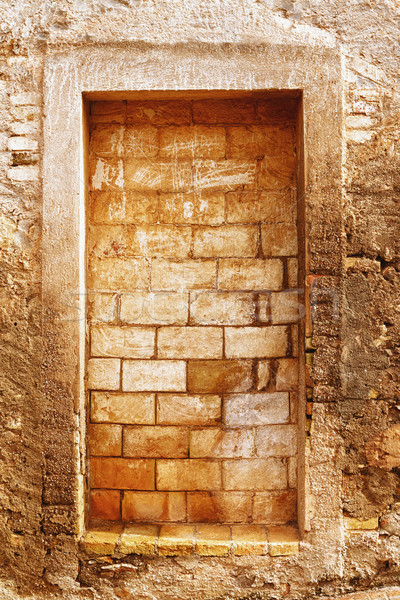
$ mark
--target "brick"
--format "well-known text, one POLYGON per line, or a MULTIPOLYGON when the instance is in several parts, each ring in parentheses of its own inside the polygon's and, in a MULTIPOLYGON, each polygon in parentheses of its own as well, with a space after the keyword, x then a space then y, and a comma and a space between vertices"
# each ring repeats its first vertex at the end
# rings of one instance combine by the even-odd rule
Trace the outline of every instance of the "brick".
POLYGON ((110 422, 126 424, 146 424, 150 425, 155 423, 155 394, 136 394, 122 393, 92 392, 91 397, 91 420, 94 422, 110 422))
POLYGON ((104 325, 94 325, 91 329, 91 352, 92 356, 128 358, 149 358, 153 357, 155 349, 155 328, 133 327, 124 327, 104 325))
POLYGON ((157 522, 163 522, 167 521, 174 522, 184 521, 186 518, 186 501, 184 492, 143 492, 125 491, 123 496, 122 507, 122 521, 157 522))
POLYGON ((103 458, 97 457, 90 460, 90 487, 95 488, 120 489, 154 490, 154 476, 155 460, 143 460, 123 458, 103 458))
POLYGON ((285 457, 294 456, 297 451, 297 427, 294 425, 273 425, 269 426, 255 428, 255 442, 256 452, 259 457, 272 456, 278 456, 285 457))
POLYGON ((255 303, 253 295, 249 293, 219 292, 221 293, 208 292, 191 294, 190 313, 192 323, 202 325, 247 325, 252 323, 255 319, 256 312, 255 303))
POLYGON ((162 556, 183 556, 192 554, 194 549, 194 527, 189 525, 163 525, 160 530, 158 542, 158 553, 162 556))
MULTIPOLYGON (((233 190, 243 187, 253 189, 256 185, 256 168, 257 164, 255 161, 233 160, 235 159, 216 161, 204 159, 202 160, 198 159, 193 161, 193 178, 192 183, 195 190, 233 190)), ((177 191, 183 188, 174 186, 177 191)))
POLYGON ((255 103, 251 100, 237 99, 205 100, 194 101, 192 106, 193 112, 193 119, 194 123, 216 124, 231 123, 236 123, 240 124, 256 122, 255 103))
POLYGON ((251 519, 252 509, 252 494, 241 492, 188 492, 187 497, 187 502, 188 520, 194 522, 221 522, 226 523, 243 522, 247 522, 251 519))
POLYGON ((199 193, 191 192, 185 193, 170 194, 160 193, 160 205, 159 210, 160 218, 160 222, 166 223, 185 224, 219 225, 223 223, 225 218, 225 197, 223 192, 203 192, 199 193))
POLYGON ((222 127, 210 127, 195 125, 196 126, 165 127, 160 130, 160 156, 164 158, 176 159, 199 158, 221 159, 225 157, 225 129, 222 127))
POLYGON ((345 528, 349 530, 374 530, 378 528, 379 524, 379 518, 375 517, 368 519, 364 520, 351 517, 345 517, 344 522, 345 528))
POLYGON ((198 258, 205 257, 252 257, 256 256, 257 252, 259 231, 257 226, 247 225, 211 227, 202 227, 193 231, 193 256, 198 258))
POLYGON ((88 295, 88 319, 93 321, 104 322, 113 322, 117 317, 117 294, 107 293, 104 294, 96 292, 88 295))
POLYGON ((290 488, 296 488, 297 486, 297 457, 292 457, 288 459, 288 484, 290 488))
POLYGON ((277 357, 286 355, 288 345, 287 332, 286 327, 273 326, 269 327, 253 327, 231 328, 225 328, 225 353, 228 358, 252 358, 277 357))
POLYGON ((85 551, 92 554, 103 555, 114 555, 121 530, 121 526, 116 525, 114 530, 114 526, 107 531, 91 531, 86 534, 83 543, 85 551))
POLYGON ((39 170, 37 166, 17 166, 10 168, 7 172, 7 178, 13 181, 19 182, 30 181, 38 181, 39 177, 39 170))
POLYGON ((89 257, 95 256, 100 257, 124 257, 131 256, 136 254, 135 241, 135 232, 133 228, 121 225, 90 225, 88 233, 88 237, 87 252, 89 257))
POLYGON ((212 327, 161 327, 158 331, 158 356, 161 358, 222 358, 223 336, 222 328, 212 327))
POLYGON ((259 296, 259 318, 260 322, 269 322, 274 324, 285 323, 295 323, 299 321, 304 311, 302 306, 299 301, 298 291, 286 290, 283 292, 273 293, 259 296))
POLYGON ((187 289, 203 289, 214 288, 216 284, 216 261, 212 260, 195 261, 189 260, 177 262, 156 259, 152 261, 151 285, 153 290, 164 290, 179 291, 187 289))
POLYGON ((123 139, 124 129, 122 126, 112 125, 98 125, 90 132, 90 152, 96 156, 108 158, 113 158, 122 156, 123 152, 123 139))
POLYGON ((22 136, 13 136, 8 138, 8 142, 7 146, 10 151, 34 151, 38 149, 38 144, 37 140, 30 138, 22 136))
POLYGON ((252 490, 256 489, 267 490, 281 489, 286 487, 287 483, 286 466, 283 460, 276 458, 269 458, 265 459, 251 459, 225 460, 222 467, 223 475, 223 487, 227 490, 252 490))
POLYGON ((292 490, 284 490, 275 492, 256 492, 254 496, 253 518, 253 522, 258 523, 263 523, 277 525, 283 525, 297 520, 296 492, 292 490))
POLYGON ((178 125, 191 124, 191 112, 190 103, 186 101, 176 100, 165 101, 127 101, 126 117, 127 123, 136 124, 147 124, 168 126, 173 124, 178 125))
POLYGON ((115 224, 137 224, 156 223, 158 218, 158 196, 156 192, 139 193, 141 192, 104 191, 91 193, 91 218, 94 223, 115 224))
POLYGON ((120 509, 120 490, 91 490, 89 504, 90 502, 90 517, 93 518, 116 521, 120 520, 121 516, 120 509))
POLYGON ((124 102, 120 101, 97 101, 91 103, 90 110, 90 119, 92 123, 123 123, 124 119, 125 111, 125 106, 124 102))
POLYGON ((214 395, 188 395, 166 394, 159 394, 157 398, 157 423, 165 425, 177 424, 186 425, 212 425, 221 420, 221 397, 214 395))
POLYGON ((232 527, 232 546, 234 555, 238 556, 249 555, 263 555, 267 554, 268 545, 267 540, 267 535, 264 527, 255 525, 236 525, 232 527))
POLYGON ((203 556, 227 556, 229 552, 231 544, 230 539, 230 528, 225 525, 218 525, 202 524, 197 526, 196 531, 196 553, 203 556))
POLYGON ((126 156, 133 157, 150 159, 156 157, 159 152, 159 130, 152 126, 127 126, 125 130, 123 141, 124 148, 126 156))
POLYGON ((192 430, 190 433, 190 458, 249 458, 254 456, 254 445, 253 432, 249 430, 223 430, 219 428, 213 428, 209 427, 201 430, 192 430))
POLYGON ((263 256, 287 256, 296 255, 298 251, 297 244, 297 229, 295 225, 281 224, 270 224, 266 225, 262 225, 261 232, 263 256))
POLYGON ((259 222, 278 223, 294 223, 296 216, 296 204, 292 196, 292 192, 289 188, 284 190, 268 192, 253 191, 237 192, 230 192, 226 194, 226 201, 227 223, 255 223, 259 222))
POLYGON ((122 428, 120 425, 100 424, 89 424, 89 451, 92 456, 121 456, 122 444, 122 428))
POLYGON ((270 156, 279 155, 294 155, 294 126, 278 127, 263 125, 251 125, 247 126, 227 127, 227 149, 226 154, 227 158, 251 158, 258 159, 262 158, 266 155, 270 156))
POLYGON ((123 455, 127 457, 184 458, 188 456, 189 434, 188 429, 183 427, 163 426, 147 426, 126 427, 124 432, 123 455))
POLYGON ((167 162, 159 161, 155 159, 151 160, 139 158, 127 158, 125 162, 125 185, 127 190, 133 190, 143 192, 155 190, 166 192, 178 192, 190 190, 193 186, 192 162, 167 162))
POLYGON ((214 361, 202 361, 189 361, 188 366, 188 391, 195 393, 218 393, 241 392, 250 390, 253 384, 252 361, 230 361, 226 360, 214 361))
POLYGON ((281 261, 277 259, 263 260, 264 259, 238 258, 226 258, 219 261, 218 276, 218 288, 224 290, 246 290, 250 291, 263 290, 281 290, 283 283, 283 266, 281 261))
POLYGON ((272 381, 272 369, 271 364, 269 360, 259 360, 257 367, 257 390, 259 391, 267 388, 272 381))
POLYGON ((219 462, 197 459, 165 460, 161 459, 157 461, 156 473, 157 489, 162 490, 178 491, 211 490, 217 490, 221 488, 221 467, 219 462))
POLYGON ((273 393, 238 394, 226 397, 224 404, 224 421, 227 426, 232 427, 246 425, 252 426, 287 423, 289 419, 289 394, 282 392, 276 392, 273 393))
POLYGON ((295 359, 280 359, 278 362, 278 367, 276 373, 276 389, 279 391, 293 390, 297 389, 298 385, 298 361, 295 359))
POLYGON ((287 260, 288 280, 288 286, 291 288, 299 288, 298 273, 298 260, 295 258, 290 258, 287 260))
POLYGON ((266 190, 273 190, 285 188, 292 186, 295 180, 295 158, 288 156, 269 156, 261 161, 259 170, 258 183, 260 187, 266 190))
POLYGON ((137 360, 133 361, 123 361, 123 368, 122 386, 124 391, 184 391, 186 388, 186 364, 184 361, 164 360, 137 360))
POLYGON ((121 190, 124 186, 124 173, 122 160, 114 158, 93 158, 89 161, 89 173, 91 190, 121 190))
POLYGON ((87 368, 88 378, 87 384, 89 389, 99 389, 118 390, 120 385, 120 375, 121 367, 120 360, 115 358, 96 358, 94 359, 89 359, 87 368))
POLYGON ((259 99, 257 102, 257 118, 260 123, 265 123, 269 124, 276 123, 280 125, 283 122, 296 123, 297 113, 297 100, 292 98, 271 98, 267 99, 259 99))
POLYGON ((160 292, 136 292, 129 294, 122 294, 120 302, 120 315, 121 321, 134 324, 157 325, 185 325, 188 320, 188 293, 160 292))
POLYGON ((89 261, 88 280, 89 289, 94 290, 128 290, 147 289, 149 282, 149 267, 147 261, 141 258, 103 257, 91 257, 89 261))
POLYGON ((268 530, 269 554, 272 556, 284 556, 296 554, 299 552, 299 536, 297 531, 295 528, 287 526, 278 526, 274 527, 269 527, 268 530))
POLYGON ((131 524, 125 526, 124 532, 122 533, 120 541, 119 550, 122 554, 154 555, 156 552, 156 542, 158 534, 158 527, 155 525, 131 524))
POLYGON ((191 227, 178 227, 174 225, 149 225, 145 227, 137 227, 135 231, 134 248, 134 253, 138 255, 159 257, 186 258, 190 255, 192 235, 191 227))

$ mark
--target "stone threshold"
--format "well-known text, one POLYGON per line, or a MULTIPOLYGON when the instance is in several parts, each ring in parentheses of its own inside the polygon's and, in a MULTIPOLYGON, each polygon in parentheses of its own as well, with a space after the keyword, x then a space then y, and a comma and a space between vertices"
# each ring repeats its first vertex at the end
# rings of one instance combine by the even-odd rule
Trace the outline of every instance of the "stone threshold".
POLYGON ((299 536, 296 528, 288 526, 234 525, 202 524, 198 523, 193 525, 185 524, 154 525, 150 524, 112 524, 107 527, 103 526, 92 528, 86 532, 82 539, 81 544, 82 549, 89 554, 102 555, 123 555, 134 554, 152 556, 185 556, 189 555, 210 556, 233 556, 256 555, 287 556, 299 553, 299 536))

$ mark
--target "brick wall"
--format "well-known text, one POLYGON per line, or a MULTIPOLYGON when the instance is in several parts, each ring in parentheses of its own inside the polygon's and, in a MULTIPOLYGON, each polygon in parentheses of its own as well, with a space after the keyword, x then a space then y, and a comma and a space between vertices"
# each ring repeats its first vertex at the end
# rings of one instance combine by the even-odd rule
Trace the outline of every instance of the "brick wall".
POLYGON ((295 123, 292 100, 243 99, 227 100, 193 100, 94 102, 90 105, 89 198, 88 221, 88 316, 90 328, 90 352, 87 381, 90 392, 89 450, 90 454, 90 511, 93 518, 134 521, 287 523, 296 519, 296 424, 298 288, 295 168, 295 123))

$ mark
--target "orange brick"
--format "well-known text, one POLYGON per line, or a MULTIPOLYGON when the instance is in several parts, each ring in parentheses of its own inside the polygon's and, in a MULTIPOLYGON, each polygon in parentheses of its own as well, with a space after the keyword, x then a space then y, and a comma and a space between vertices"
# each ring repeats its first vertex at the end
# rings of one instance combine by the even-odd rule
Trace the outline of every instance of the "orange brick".
POLYGON ((123 135, 124 131, 123 127, 116 125, 98 125, 91 131, 90 138, 90 151, 97 156, 107 157, 110 158, 118 156, 119 158, 123 153, 123 135))
POLYGON ((154 490, 154 476, 155 460, 143 460, 123 458, 96 458, 90 459, 90 487, 95 488, 122 489, 154 490))
POLYGON ((282 262, 278 259, 262 260, 264 259, 238 258, 226 258, 219 261, 218 278, 218 288, 224 290, 246 290, 250 291, 263 290, 281 290, 283 283, 283 267, 282 262))
POLYGON ((147 289, 149 281, 149 267, 147 261, 144 259, 113 257, 91 257, 89 261, 88 280, 89 289, 96 290, 128 290, 147 289))
POLYGON ((251 519, 252 509, 252 494, 241 492, 188 492, 187 499, 188 520, 192 522, 220 522, 224 523, 247 522, 251 519))
POLYGON ((116 320, 117 314, 117 295, 110 293, 103 294, 95 291, 93 294, 88 294, 88 319, 93 321, 104 322, 111 322, 116 320))
POLYGON ((158 543, 158 553, 162 556, 184 556, 192 554, 194 549, 194 527, 186 525, 163 525, 161 528, 158 543))
POLYGON ((271 425, 264 427, 257 427, 255 430, 255 442, 257 455, 260 457, 271 456, 278 456, 285 457, 294 456, 297 451, 297 426, 293 425, 271 425))
POLYGON ((124 140, 123 138, 125 154, 130 157, 145 158, 147 159, 156 157, 159 152, 159 131, 157 128, 150 126, 128 126, 125 130, 124 140))
POLYGON ((243 124, 256 122, 255 103, 251 100, 237 99, 205 100, 193 101, 193 123, 217 124, 232 123, 243 124))
POLYGON ((283 124, 281 122, 296 123, 297 105, 297 100, 293 98, 271 98, 267 99, 259 99, 257 102, 257 118, 260 123, 265 123, 270 124, 274 123, 283 124))
POLYGON ((121 518, 120 507, 120 490, 91 490, 90 495, 90 517, 107 520, 113 520, 117 521, 121 518))
POLYGON ((178 325, 186 325, 188 318, 188 293, 160 292, 133 292, 129 294, 122 294, 120 302, 120 315, 121 321, 137 324, 178 325))
POLYGON ((91 327, 91 356, 127 358, 150 358, 154 355, 155 347, 155 329, 142 327, 124 327, 104 325, 95 325, 91 327))
POLYGON ((260 125, 249 126, 227 127, 227 158, 262 158, 266 155, 270 156, 277 155, 294 155, 294 130, 293 126, 279 127, 260 125))
POLYGON ((268 528, 269 554, 272 556, 284 556, 297 554, 299 551, 299 536, 298 532, 294 527, 284 526, 272 526, 268 528))
POLYGON ((264 527, 253 525, 237 525, 232 528, 232 543, 234 555, 263 555, 267 554, 267 534, 264 527))
POLYGON ((242 431, 238 429, 230 430, 223 430, 219 428, 213 428, 209 427, 201 430, 192 430, 190 433, 190 457, 193 458, 249 458, 254 456, 254 443, 253 432, 249 430, 242 431))
POLYGON ((90 104, 90 121, 93 123, 123 123, 125 115, 125 103, 122 101, 97 101, 90 104))
POLYGON ((203 293, 195 293, 191 294, 191 298, 190 313, 193 324, 205 325, 209 324, 218 325, 244 325, 251 324, 255 319, 255 303, 253 295, 249 293, 221 292, 217 293, 213 292, 207 292, 203 293))
POLYGON ((127 424, 155 424, 155 394, 140 394, 97 392, 92 392, 91 397, 91 420, 94 422, 107 422, 127 424))
POLYGON ((161 327, 158 331, 158 356, 162 358, 222 358, 223 332, 222 328, 214 327, 161 327))
POLYGON ((223 487, 227 490, 252 490, 256 489, 263 490, 272 490, 285 488, 287 484, 286 464, 282 459, 274 458, 268 458, 266 459, 251 459, 225 460, 223 463, 223 487))
POLYGON ((188 456, 189 431, 185 427, 161 426, 155 426, 143 427, 137 426, 135 427, 125 427, 124 434, 123 455, 129 457, 180 458, 184 458, 188 456))
POLYGON ((296 520, 297 515, 296 496, 296 492, 292 490, 284 490, 275 492, 256 492, 254 497, 253 522, 258 523, 262 523, 278 525, 285 524, 296 520))
POLYGON ((172 125, 182 125, 191 123, 191 110, 189 102, 180 100, 169 100, 165 101, 127 101, 126 117, 127 123, 138 124, 142 124, 163 125, 167 126, 172 125))
POLYGON ((123 162, 121 159, 111 158, 97 158, 93 157, 89 163, 89 173, 91 190, 121 190, 124 186, 124 181, 123 162))
POLYGON ((229 552, 231 544, 230 539, 230 528, 225 525, 219 525, 201 524, 196 527, 196 553, 203 556, 227 556, 229 552))
POLYGON ((160 205, 159 209, 160 217, 160 222, 180 224, 197 224, 218 225, 224 223, 225 199, 223 192, 202 192, 200 193, 188 192, 175 194, 171 193, 167 194, 163 193, 160 194, 160 205))
POLYGON ((276 392, 272 393, 238 394, 231 395, 226 397, 224 403, 224 422, 229 427, 235 427, 243 425, 251 426, 287 423, 289 419, 289 394, 282 392, 276 392))
POLYGON ((160 130, 160 156, 164 158, 178 159, 197 158, 203 158, 220 159, 225 157, 225 129, 221 127, 210 127, 198 126, 165 127, 160 130))
POLYGON ((121 365, 119 359, 109 358, 95 358, 89 360, 87 369, 88 377, 87 385, 89 389, 96 389, 117 390, 120 386, 120 377, 121 365))
POLYGON ((219 396, 209 395, 158 394, 157 401, 157 422, 164 425, 168 424, 195 425, 213 425, 221 419, 221 399, 219 396))
POLYGON ((142 192, 156 190, 167 192, 173 192, 186 191, 192 189, 193 185, 192 162, 164 162, 154 159, 128 158, 125 162, 125 185, 127 190, 133 190, 142 192))
POLYGON ((121 456, 122 442, 122 428, 120 425, 98 424, 89 424, 89 450, 91 455, 104 456, 121 456))
POLYGON ((285 327, 275 326, 269 327, 259 327, 225 328, 225 353, 228 358, 257 358, 285 356, 288 348, 288 342, 287 331, 285 327))
POLYGON ((189 490, 218 490, 221 486, 221 464, 217 461, 210 461, 198 459, 183 459, 179 460, 157 460, 156 473, 157 489, 162 490, 180 491, 189 490))
POLYGON ((186 504, 185 493, 181 492, 143 492, 125 491, 123 495, 122 506, 122 521, 154 522, 163 522, 167 521, 174 522, 184 521, 186 517, 186 504))
POLYGON ((257 252, 259 231, 257 226, 247 225, 232 226, 210 227, 203 227, 196 229, 193 233, 193 238, 194 242, 193 253, 194 257, 252 257, 256 256, 257 252))
POLYGON ((227 360, 213 361, 198 360, 200 361, 189 361, 188 366, 188 391, 196 393, 223 393, 245 391, 250 390, 253 384, 252 361, 229 361, 227 360))
MULTIPOLYGON (((202 160, 198 159, 194 161, 193 179, 192 182, 195 190, 233 190, 244 187, 248 189, 253 189, 256 185, 256 161, 230 159, 218 161, 204 159, 202 160)), ((184 189, 181 187, 176 187, 171 191, 184 189)))
POLYGON ((91 211, 92 221, 96 223, 113 224, 119 223, 123 224, 134 224, 156 223, 158 219, 158 199, 157 192, 140 193, 138 192, 117 192, 105 191, 103 192, 96 192, 91 194, 91 211))
POLYGON ((179 291, 187 289, 203 289, 214 288, 216 284, 216 261, 212 260, 189 260, 177 262, 171 261, 154 259, 152 262, 151 285, 153 290, 164 290, 179 291))
POLYGON ((243 192, 230 192, 226 194, 227 223, 254 223, 258 222, 283 223, 294 223, 296 216, 296 203, 292 195, 292 189, 285 189, 283 190, 268 192, 251 191, 243 192))
POLYGON ((298 363, 297 359, 280 359, 278 362, 278 366, 276 374, 276 388, 278 391, 293 390, 297 389, 298 383, 298 363))
POLYGON ((260 167, 258 181, 260 187, 266 190, 273 190, 285 188, 294 184, 295 178, 295 158, 288 156, 268 156, 260 162, 260 167))
POLYGON ((133 360, 129 361, 123 361, 123 369, 122 386, 124 391, 184 391, 186 388, 186 364, 184 361, 164 360, 133 360))
POLYGON ((262 248, 265 256, 285 256, 296 255, 298 250, 297 245, 297 229, 295 225, 277 224, 262 225, 262 248))

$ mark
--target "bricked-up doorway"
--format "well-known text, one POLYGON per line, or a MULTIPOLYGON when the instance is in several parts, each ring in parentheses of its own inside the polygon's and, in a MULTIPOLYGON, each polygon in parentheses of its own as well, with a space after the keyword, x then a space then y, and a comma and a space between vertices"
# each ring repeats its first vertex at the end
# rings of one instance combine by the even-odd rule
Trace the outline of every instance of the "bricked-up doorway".
POLYGON ((231 98, 95 101, 89 105, 89 179, 87 241, 89 353, 87 382, 89 392, 90 518, 97 519, 160 523, 187 522, 282 524, 296 521, 296 505, 299 307, 296 166, 296 100, 292 98, 269 98, 252 94, 231 98))

